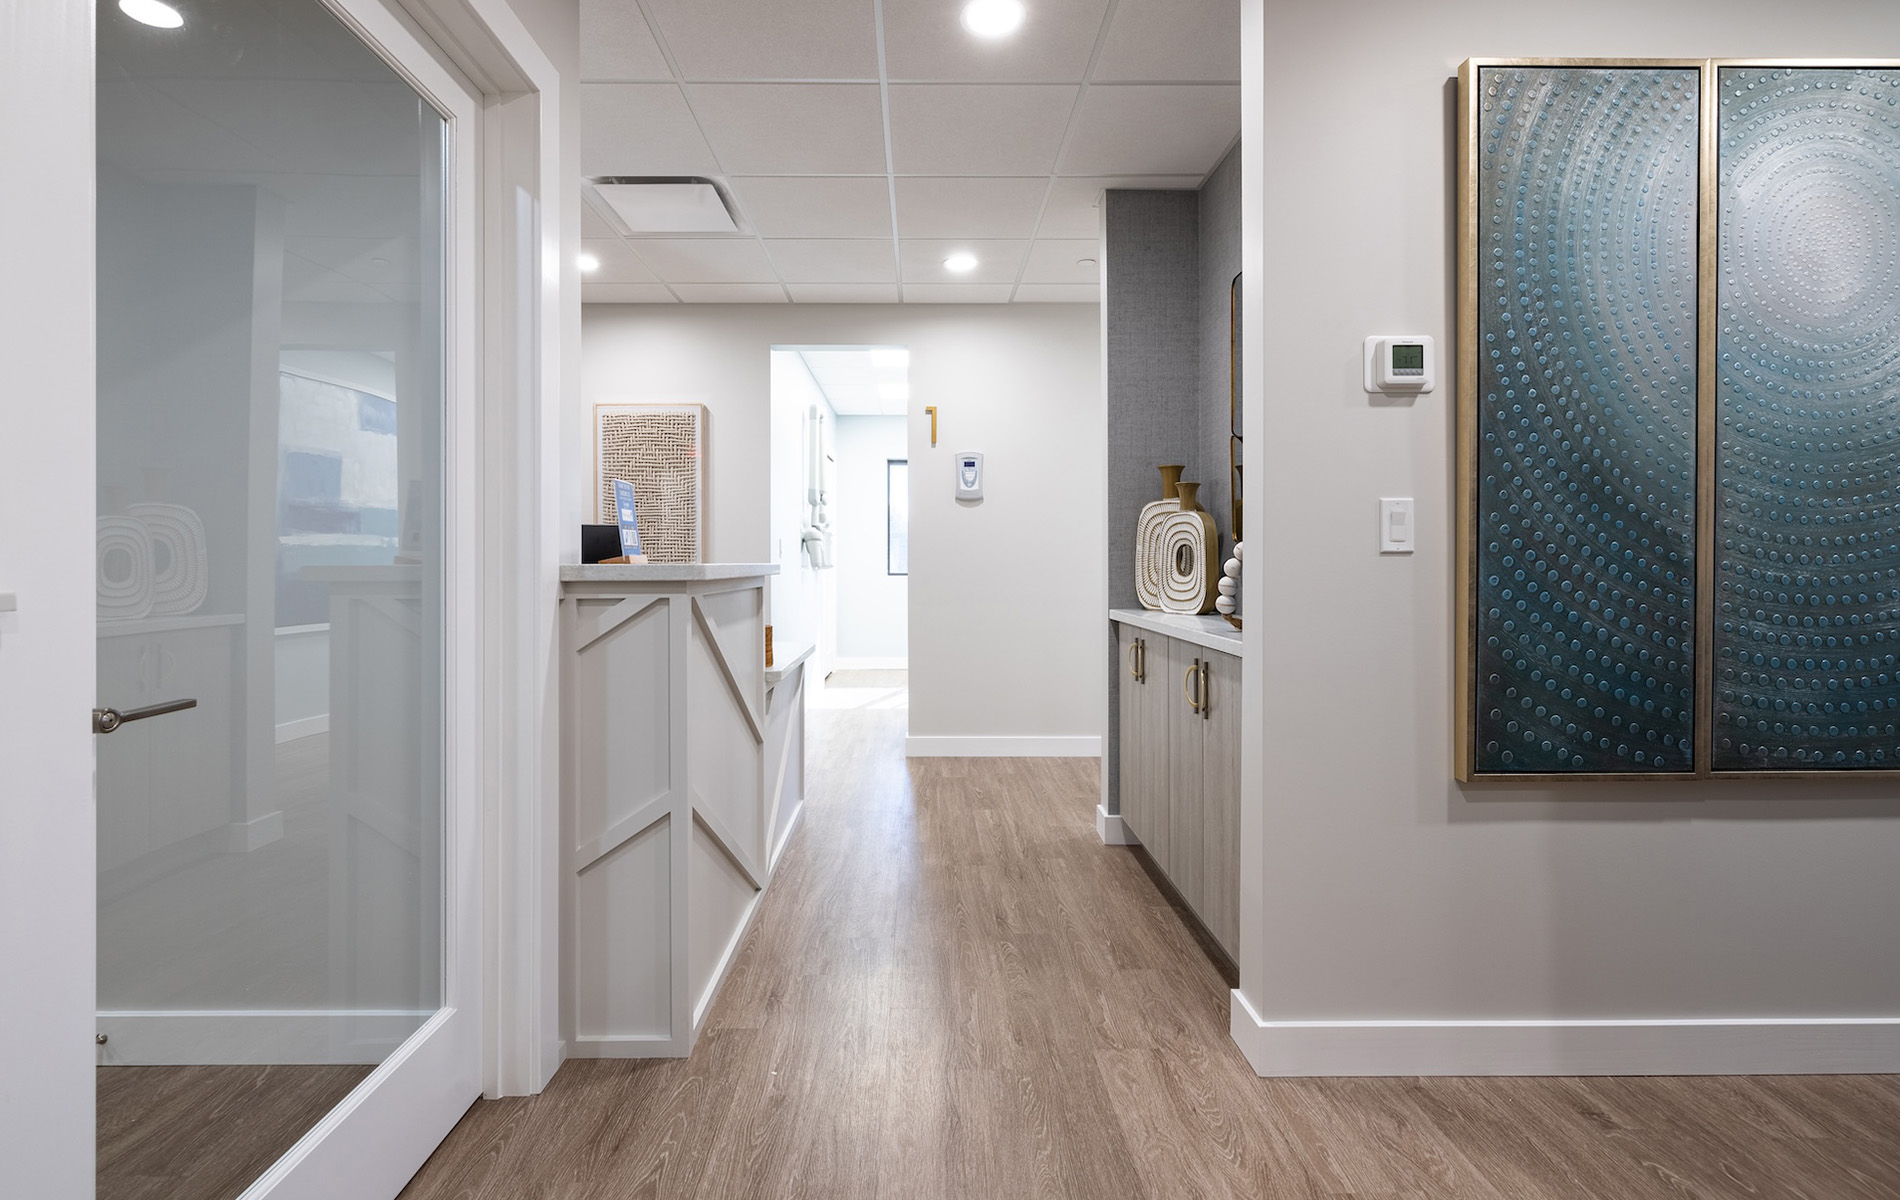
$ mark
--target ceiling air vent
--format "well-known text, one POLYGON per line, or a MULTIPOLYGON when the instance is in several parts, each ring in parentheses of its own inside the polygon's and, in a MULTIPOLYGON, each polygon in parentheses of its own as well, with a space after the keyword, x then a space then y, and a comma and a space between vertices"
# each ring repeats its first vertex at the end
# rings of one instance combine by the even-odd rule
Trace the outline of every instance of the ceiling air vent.
POLYGON ((741 232, 719 187, 708 179, 689 177, 660 178, 602 177, 589 180, 597 211, 617 225, 622 236, 657 234, 735 234, 741 232))

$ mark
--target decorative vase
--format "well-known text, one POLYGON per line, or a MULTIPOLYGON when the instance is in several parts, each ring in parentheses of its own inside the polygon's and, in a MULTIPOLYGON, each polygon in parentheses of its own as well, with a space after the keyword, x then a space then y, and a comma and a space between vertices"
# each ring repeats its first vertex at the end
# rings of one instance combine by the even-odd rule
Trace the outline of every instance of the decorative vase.
POLYGON ((1166 573, 1162 587, 1162 611, 1197 615, 1214 611, 1218 570, 1214 556, 1218 546, 1218 534, 1213 517, 1201 508, 1197 498, 1199 483, 1182 482, 1177 485, 1179 510, 1164 518, 1161 531, 1166 573))
POLYGON ((1136 597, 1145 609, 1162 611, 1162 593, 1167 573, 1161 536, 1162 523, 1168 515, 1180 512, 1178 488, 1184 465, 1170 464, 1159 467, 1162 480, 1162 494, 1160 499, 1144 506, 1138 519, 1135 550, 1136 597))

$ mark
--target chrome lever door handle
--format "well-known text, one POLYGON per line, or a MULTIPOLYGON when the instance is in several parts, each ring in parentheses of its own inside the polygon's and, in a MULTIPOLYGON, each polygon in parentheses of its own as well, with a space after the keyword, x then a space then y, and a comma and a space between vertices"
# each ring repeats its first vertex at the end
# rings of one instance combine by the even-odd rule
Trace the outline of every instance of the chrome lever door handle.
POLYGON ((125 723, 185 710, 197 707, 198 701, 194 698, 187 698, 124 711, 111 708, 95 708, 92 712, 92 731, 97 734, 109 734, 125 723))

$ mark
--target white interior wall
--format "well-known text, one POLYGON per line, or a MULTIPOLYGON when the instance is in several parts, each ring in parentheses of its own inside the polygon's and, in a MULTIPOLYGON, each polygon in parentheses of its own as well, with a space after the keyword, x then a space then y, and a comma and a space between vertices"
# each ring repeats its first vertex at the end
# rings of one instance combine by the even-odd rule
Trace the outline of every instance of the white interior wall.
MULTIPOLYGON (((932 753, 1098 753, 1106 684, 1095 616, 1106 607, 1102 515, 1104 445, 1098 309, 1093 305, 677 306, 591 305, 584 307, 583 420, 596 402, 695 402, 709 405, 708 557, 728 561, 770 561, 770 350, 773 345, 898 345, 911 349, 909 431, 913 505, 909 621, 912 749, 932 753), (963 506, 954 499, 952 456, 963 449, 987 453, 986 500, 963 506), (940 440, 933 449, 924 405, 938 405, 940 440)), ((591 478, 591 445, 583 445, 565 466, 591 478)), ((569 490, 568 523, 582 522, 587 495, 569 490)))
MULTIPOLYGON (((1835 0, 1790 7, 1764 0, 1600 0, 1588 13, 1484 0, 1433 6, 1374 0, 1350 6, 1269 4, 1245 51, 1259 80, 1247 221, 1264 284, 1248 304, 1264 328, 1264 411, 1249 420, 1248 625, 1264 791, 1253 821, 1241 990, 1261 1019, 1277 1021, 1844 1018, 1882 1055, 1856 1061, 1900 1065, 1892 1030, 1861 1019, 1900 1016, 1900 956, 1893 953, 1893 923, 1900 914, 1900 785, 1846 781, 1461 787, 1451 779, 1453 533, 1455 70, 1466 56, 1844 56, 1895 43, 1900 9, 1835 0), (1438 390, 1412 404, 1374 404, 1360 388, 1362 337, 1395 329, 1431 333, 1442 347, 1438 390), (1416 497, 1419 552, 1382 558, 1375 535, 1378 497, 1416 497)), ((1345 1031, 1367 1052, 1329 1065, 1424 1069, 1590 1069, 1616 1058, 1581 1059, 1569 1034, 1534 1033, 1513 1064, 1488 1061, 1462 1030, 1399 1031, 1411 1049, 1436 1038, 1448 1054, 1410 1060, 1366 1029, 1345 1031)), ((1696 1030, 1668 1030, 1631 1068, 1816 1066, 1815 1027, 1749 1026, 1749 1037, 1786 1053, 1764 1060, 1737 1051, 1670 1059, 1696 1030)), ((1263 1041, 1236 1012, 1236 1034, 1261 1066, 1266 1050, 1320 1045, 1325 1031, 1287 1029, 1263 1041)), ((1625 1052, 1636 1043, 1611 1029, 1602 1045, 1625 1052)))
POLYGON ((838 488, 839 492, 837 551, 838 598, 836 615, 839 666, 892 667, 903 665, 907 658, 908 576, 888 574, 888 522, 887 474, 889 461, 907 459, 907 418, 886 416, 846 416, 839 419, 837 429, 838 488))

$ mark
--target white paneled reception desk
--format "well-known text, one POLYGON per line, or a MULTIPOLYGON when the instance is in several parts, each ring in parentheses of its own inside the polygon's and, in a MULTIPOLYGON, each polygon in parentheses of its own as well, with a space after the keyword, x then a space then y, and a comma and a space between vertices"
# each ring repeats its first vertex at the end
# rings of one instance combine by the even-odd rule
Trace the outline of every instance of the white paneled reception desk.
POLYGON ((563 960, 567 982, 563 1029, 570 1055, 581 1057, 687 1056, 794 826, 803 794, 803 661, 769 673, 764 662, 765 586, 774 564, 563 566, 562 570, 563 804, 564 851, 563 960))

